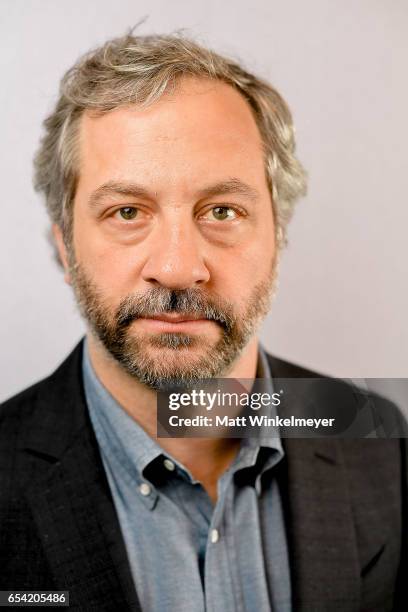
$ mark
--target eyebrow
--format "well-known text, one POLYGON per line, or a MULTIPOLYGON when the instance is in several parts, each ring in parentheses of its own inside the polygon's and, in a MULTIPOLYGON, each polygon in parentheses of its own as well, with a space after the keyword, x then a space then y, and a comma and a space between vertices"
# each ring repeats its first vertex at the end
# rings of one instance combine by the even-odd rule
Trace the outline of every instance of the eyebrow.
POLYGON ((200 199, 211 197, 218 195, 233 194, 242 195, 255 202, 261 196, 258 190, 237 178, 233 178, 228 180, 220 182, 208 187, 199 190, 200 199))
POLYGON ((89 199, 89 205, 92 207, 96 207, 104 196, 120 195, 135 197, 144 197, 142 198, 151 197, 151 194, 142 186, 135 183, 127 182, 108 181, 96 189, 91 195, 89 199))
MULTIPOLYGON (((104 196, 121 195, 137 198, 141 198, 154 199, 155 194, 139 184, 131 182, 126 182, 108 181, 96 189, 91 195, 89 199, 89 206, 96 207, 104 196)), ((237 178, 231 178, 208 186, 198 190, 197 195, 199 199, 203 199, 221 195, 235 194, 243 196, 253 201, 259 200, 260 194, 258 190, 237 178)))

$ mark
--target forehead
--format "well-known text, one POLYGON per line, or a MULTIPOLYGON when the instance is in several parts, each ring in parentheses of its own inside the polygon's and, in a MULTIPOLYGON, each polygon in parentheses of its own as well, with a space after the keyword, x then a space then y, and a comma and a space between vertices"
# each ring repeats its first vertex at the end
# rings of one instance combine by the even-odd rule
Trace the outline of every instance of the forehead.
POLYGON ((183 77, 177 84, 175 90, 162 96, 160 100, 145 108, 135 105, 122 106, 102 115, 97 116, 86 110, 82 116, 80 130, 80 175, 85 172, 99 173, 108 166, 116 178, 122 178, 128 172, 141 172, 149 179, 160 173, 189 176, 202 173, 204 166, 209 173, 218 169, 226 173, 243 172, 247 174, 264 172, 262 140, 252 112, 245 98, 229 84, 219 81, 183 77))

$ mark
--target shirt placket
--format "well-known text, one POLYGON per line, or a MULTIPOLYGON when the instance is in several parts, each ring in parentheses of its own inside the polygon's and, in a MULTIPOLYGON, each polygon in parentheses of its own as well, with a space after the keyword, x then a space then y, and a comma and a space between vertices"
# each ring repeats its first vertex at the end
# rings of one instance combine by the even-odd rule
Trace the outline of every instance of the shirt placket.
POLYGON ((212 517, 208 534, 205 564, 205 608, 207 612, 241 612, 233 577, 234 567, 228 554, 228 550, 232 542, 232 522, 228 518, 232 515, 233 495, 233 489, 231 481, 233 477, 233 473, 226 473, 220 480, 218 486, 218 499, 212 517))

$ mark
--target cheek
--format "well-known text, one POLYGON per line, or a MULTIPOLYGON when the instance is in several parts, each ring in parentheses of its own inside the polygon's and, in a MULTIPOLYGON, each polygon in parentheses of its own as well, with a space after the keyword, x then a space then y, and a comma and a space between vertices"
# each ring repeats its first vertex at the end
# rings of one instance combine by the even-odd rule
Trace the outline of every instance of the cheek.
POLYGON ((237 272, 237 279, 245 277, 248 281, 250 285, 256 284, 258 280, 265 278, 269 271, 276 254, 276 244, 274 232, 274 226, 266 223, 264 227, 258 226, 256 231, 249 241, 238 250, 234 251, 235 260, 234 264, 237 272))
POLYGON ((260 249, 253 246, 235 253, 224 254, 222 261, 222 265, 215 265, 213 269, 214 290, 233 304, 236 310, 240 311, 244 311, 247 303, 251 296, 255 286, 261 283, 269 282, 274 254, 274 249, 269 246, 269 248, 260 249))
POLYGON ((110 296, 115 301, 119 298, 123 298, 136 290, 140 276, 141 265, 138 263, 138 259, 131 249, 119 249, 116 244, 113 248, 106 247, 100 253, 94 265, 93 275, 96 283, 104 290, 105 295, 110 296))
POLYGON ((80 229, 74 235, 74 244, 77 261, 83 266, 87 273, 101 293, 110 301, 115 302, 134 291, 142 265, 137 249, 121 246, 101 237, 100 233, 91 229, 87 231, 80 229))
POLYGON ((216 280, 216 284, 231 295, 231 299, 242 302, 245 296, 249 295, 253 287, 259 283, 267 281, 271 274, 272 265, 275 260, 277 251, 275 236, 275 226, 271 209, 267 209, 256 221, 241 241, 233 243, 228 248, 218 250, 211 259, 213 276, 216 280))

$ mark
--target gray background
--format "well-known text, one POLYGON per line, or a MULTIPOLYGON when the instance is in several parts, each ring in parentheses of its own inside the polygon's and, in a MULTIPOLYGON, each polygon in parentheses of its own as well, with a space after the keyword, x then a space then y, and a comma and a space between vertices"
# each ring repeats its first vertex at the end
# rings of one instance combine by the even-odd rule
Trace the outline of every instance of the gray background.
POLYGON ((48 223, 42 203, 31 187, 31 160, 40 135, 41 122, 54 102, 60 77, 81 53, 148 17, 139 33, 168 32, 181 27, 218 50, 243 59, 247 66, 270 79, 288 100, 296 120, 299 155, 310 173, 310 193, 299 205, 289 233, 290 245, 283 258, 279 293, 262 331, 262 341, 271 352, 325 373, 343 377, 407 377, 408 337, 406 322, 408 295, 406 277, 408 212, 407 201, 408 174, 406 148, 408 129, 406 115, 408 106, 407 61, 408 3, 404 0, 279 0, 246 1, 128 0, 0 0, 1 81, 0 100, 1 209, 0 400, 48 374, 74 345, 84 331, 69 289, 64 283, 45 237, 48 223))

